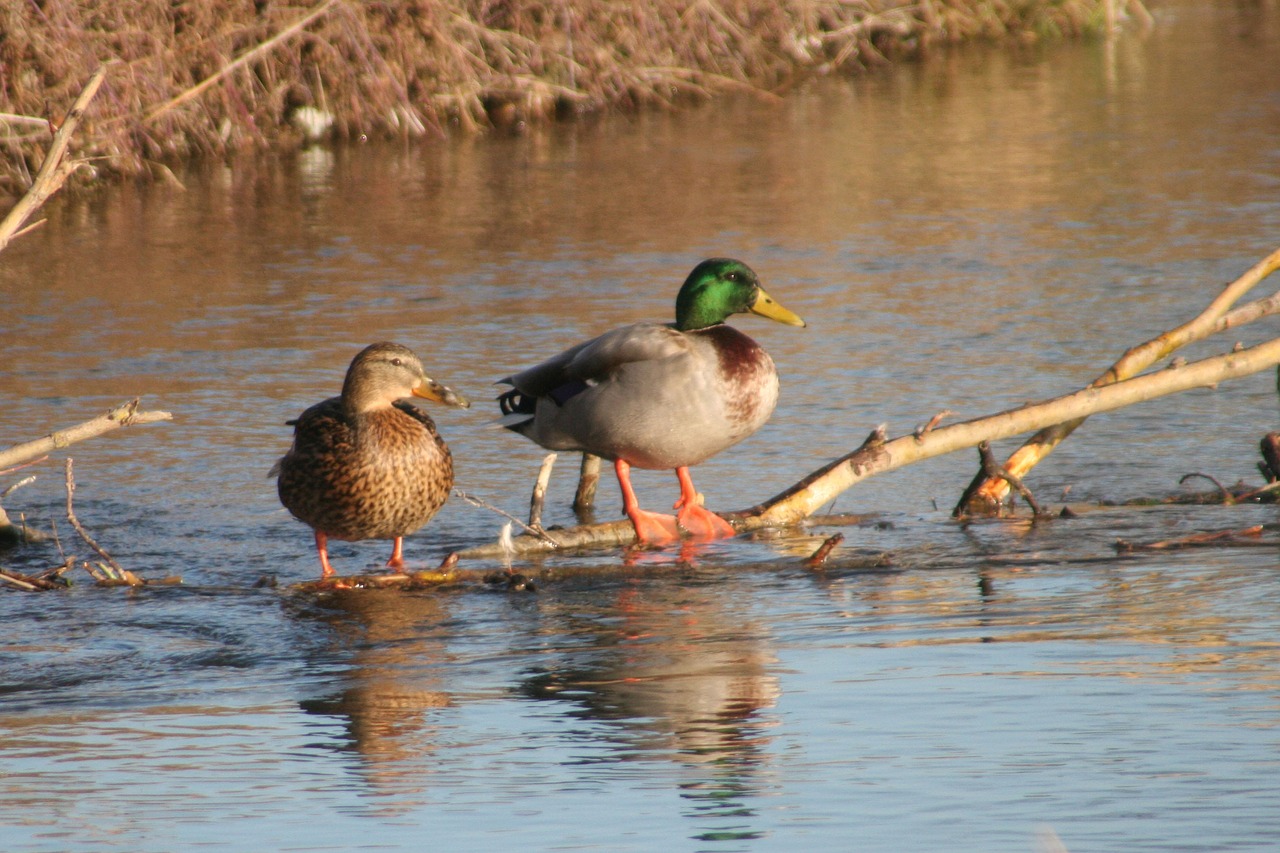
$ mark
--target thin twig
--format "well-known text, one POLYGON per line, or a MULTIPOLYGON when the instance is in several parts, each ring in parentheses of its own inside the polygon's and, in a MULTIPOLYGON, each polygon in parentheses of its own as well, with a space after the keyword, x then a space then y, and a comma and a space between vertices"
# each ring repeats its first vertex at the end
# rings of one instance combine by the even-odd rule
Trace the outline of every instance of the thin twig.
POLYGON ((555 547, 557 543, 544 530, 532 528, 524 522, 503 510, 458 488, 453 488, 453 494, 471 505, 494 512, 506 518, 526 532, 555 547))
POLYGON ((1280 490, 1280 481, 1274 481, 1264 486, 1242 494, 1237 496, 1233 496, 1234 503, 1241 503, 1280 490))
MULTIPOLYGON (((47 461, 47 455, 42 457, 24 462, 2 470, 0 470, 0 476, 6 476, 24 468, 33 466, 42 462, 47 461)), ((12 488, 3 493, 0 493, 0 498, 8 494, 12 488)))
POLYGON ((0 492, 0 498, 6 498, 17 489, 35 482, 36 476, 32 475, 22 479, 12 484, 0 492))
MULTIPOLYGON (((84 528, 76 516, 73 507, 73 498, 75 487, 72 458, 68 457, 65 461, 66 501, 66 512, 68 520, 81 537, 107 564, 115 574, 110 580, 123 581, 132 585, 140 582, 134 575, 121 567, 108 552, 95 541, 84 528)), ((97 579, 102 579, 89 568, 90 573, 97 579)))
POLYGON ((1204 473, 1196 472, 1192 472, 1181 477, 1178 481, 1180 485, 1185 484, 1187 480, 1195 478, 1200 478, 1208 480, 1218 489, 1221 494, 1224 505, 1231 505, 1235 503, 1235 499, 1231 491, 1218 480, 1212 476, 1204 473))
POLYGON ((1189 535, 1178 539, 1166 540, 1150 543, 1132 543, 1125 540, 1117 540, 1114 547, 1119 551, 1125 552, 1134 551, 1170 550, 1209 545, 1220 545, 1230 547, 1238 547, 1248 545, 1266 545, 1273 548, 1273 543, 1265 543, 1260 538, 1264 530, 1263 525, 1256 525, 1242 529, 1207 532, 1189 535))
POLYGON ((952 411, 948 409, 943 409, 936 414, 924 425, 916 429, 914 433, 915 437, 920 440, 935 428, 943 420, 951 415, 952 411))

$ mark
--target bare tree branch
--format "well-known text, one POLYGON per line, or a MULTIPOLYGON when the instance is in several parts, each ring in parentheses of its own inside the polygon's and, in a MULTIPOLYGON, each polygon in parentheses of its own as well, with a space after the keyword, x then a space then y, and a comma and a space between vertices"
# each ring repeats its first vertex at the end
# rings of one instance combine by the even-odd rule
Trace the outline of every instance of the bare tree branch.
POLYGON ((139 399, 135 398, 94 419, 50 434, 43 438, 15 445, 0 451, 0 469, 8 468, 45 455, 50 452, 122 427, 172 420, 172 413, 160 411, 138 412, 139 399))
MULTIPOLYGON (((1095 388, 1131 378, 1182 347, 1274 312, 1280 305, 1280 295, 1248 304, 1228 314, 1229 309, 1247 292, 1280 267, 1280 249, 1277 249, 1229 285, 1195 318, 1125 352, 1122 357, 1089 386, 1095 388)), ((1015 478, 1022 479, 1085 421, 1085 415, 1047 426, 1026 442, 1007 459, 1002 468, 1015 478)), ((956 511, 961 514, 988 514, 996 512, 1010 491, 1010 481, 1004 477, 988 476, 980 470, 968 491, 969 497, 956 511)))
POLYGON ((31 187, 0 223, 0 250, 4 249, 36 210, 65 183, 66 179, 82 165, 83 161, 75 160, 63 163, 63 158, 86 107, 95 95, 105 76, 107 66, 100 66, 83 89, 55 134, 51 145, 31 187))

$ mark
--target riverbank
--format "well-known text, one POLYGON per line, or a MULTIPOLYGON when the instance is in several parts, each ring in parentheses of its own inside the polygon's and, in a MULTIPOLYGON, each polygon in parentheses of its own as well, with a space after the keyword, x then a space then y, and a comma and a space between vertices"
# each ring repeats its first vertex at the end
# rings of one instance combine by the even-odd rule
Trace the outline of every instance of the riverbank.
MULTIPOLYGON (((77 178, 153 175, 183 158, 296 147, 310 140, 430 136, 454 128, 470 132, 595 110, 671 104, 745 88, 774 96, 811 74, 850 73, 920 53, 938 45, 986 39, 1040 40, 1103 32, 1117 4, 1099 0, 931 0, 908 6, 885 0, 810 2, 762 0, 663 0, 642 4, 559 2, 488 3, 445 0, 382 4, 326 0, 316 3, 263 2, 228 4, 207 0, 175 4, 162 0, 102 4, 51 0, 42 4, 10 4, 0 11, 0 121, 6 146, 0 167, 0 194, 19 195, 27 188, 48 147, 51 130, 99 65, 110 64, 104 85, 87 114, 73 151, 92 162, 77 178)), ((1145 9, 1132 0, 1119 6, 1145 18, 1145 9)))

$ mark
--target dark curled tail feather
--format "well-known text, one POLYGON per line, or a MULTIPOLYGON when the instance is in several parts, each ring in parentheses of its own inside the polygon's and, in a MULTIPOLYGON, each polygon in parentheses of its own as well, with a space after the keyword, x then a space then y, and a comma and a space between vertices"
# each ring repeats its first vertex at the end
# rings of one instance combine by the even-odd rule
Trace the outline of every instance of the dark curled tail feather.
POLYGON ((519 414, 534 415, 536 408, 536 398, 524 394, 517 389, 512 389, 499 396, 498 401, 502 415, 519 414))

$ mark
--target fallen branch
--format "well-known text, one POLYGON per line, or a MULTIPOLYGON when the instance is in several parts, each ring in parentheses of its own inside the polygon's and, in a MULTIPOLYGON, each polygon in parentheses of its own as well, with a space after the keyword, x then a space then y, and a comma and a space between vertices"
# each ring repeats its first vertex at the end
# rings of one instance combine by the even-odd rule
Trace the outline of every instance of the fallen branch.
POLYGON ((453 494, 468 503, 479 508, 486 509, 507 518, 509 522, 518 526, 529 534, 543 539, 549 544, 554 542, 544 530, 532 527, 509 513, 463 490, 454 488, 453 494))
POLYGON ((118 428, 136 425, 172 420, 172 413, 160 411, 138 411, 140 400, 136 398, 114 408, 106 413, 89 421, 50 434, 43 438, 15 445, 0 451, 0 469, 12 467, 43 456, 52 451, 64 448, 74 443, 98 436, 118 428))
MULTIPOLYGON (((1247 292, 1280 267, 1280 248, 1230 284, 1194 319, 1127 351, 1116 363, 1091 383, 1090 387, 1098 388, 1131 378, 1182 347, 1275 312, 1280 306, 1280 295, 1257 301, 1229 313, 1229 309, 1247 292)), ((1015 478, 1023 478, 1085 421, 1087 414, 1044 427, 1008 458, 1002 468, 1015 478)), ((1010 479, 980 471, 966 493, 969 499, 955 509, 957 514, 992 514, 997 512, 1010 491, 1010 479)))
POLYGON ((105 76, 106 66, 101 66, 95 72, 77 98, 55 134, 52 143, 30 188, 0 223, 0 250, 4 249, 15 236, 31 230, 22 228, 32 214, 44 204, 84 162, 80 160, 63 162, 63 158, 86 107, 95 95, 105 76))
MULTIPOLYGON (((910 434, 886 442, 884 427, 877 428, 859 449, 824 466, 783 492, 753 508, 725 515, 739 532, 800 523, 855 484, 872 476, 988 441, 999 440, 1067 421, 1246 376, 1280 364, 1280 337, 1258 345, 1103 386, 1091 386, 1074 393, 1032 405, 934 429, 922 435, 910 434)), ((617 521, 544 532, 540 538, 519 535, 505 548, 497 542, 458 551, 461 559, 489 559, 559 550, 633 545, 635 532, 627 519, 617 521)))

